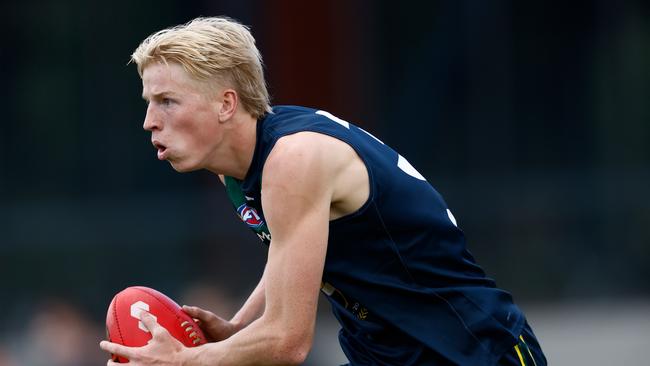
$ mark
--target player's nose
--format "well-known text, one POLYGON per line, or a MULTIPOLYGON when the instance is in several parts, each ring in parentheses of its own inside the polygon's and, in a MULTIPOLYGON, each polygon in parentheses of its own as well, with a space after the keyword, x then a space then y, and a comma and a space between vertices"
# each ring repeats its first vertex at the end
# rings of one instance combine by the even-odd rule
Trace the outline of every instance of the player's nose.
POLYGON ((146 114, 143 125, 143 129, 147 131, 159 130, 162 128, 162 124, 156 113, 152 109, 151 105, 148 106, 146 114))

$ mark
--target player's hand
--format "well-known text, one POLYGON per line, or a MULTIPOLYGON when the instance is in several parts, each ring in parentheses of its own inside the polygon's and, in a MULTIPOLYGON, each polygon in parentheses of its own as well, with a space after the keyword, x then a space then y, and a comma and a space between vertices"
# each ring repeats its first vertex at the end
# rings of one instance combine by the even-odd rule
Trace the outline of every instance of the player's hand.
MULTIPOLYGON (((186 348, 183 344, 170 335, 166 329, 157 323, 155 319, 146 311, 142 311, 140 319, 143 324, 152 335, 152 339, 144 347, 130 347, 107 341, 100 342, 100 348, 106 351, 129 359, 129 365, 134 366, 152 366, 156 365, 163 366, 181 365, 183 362, 184 351, 186 348)), ((106 366, 119 366, 120 364, 109 359, 106 366)))
POLYGON ((228 338, 238 330, 234 324, 218 316, 211 312, 195 306, 191 306, 183 305, 183 310, 195 320, 200 327, 209 342, 216 342, 224 340, 228 338))

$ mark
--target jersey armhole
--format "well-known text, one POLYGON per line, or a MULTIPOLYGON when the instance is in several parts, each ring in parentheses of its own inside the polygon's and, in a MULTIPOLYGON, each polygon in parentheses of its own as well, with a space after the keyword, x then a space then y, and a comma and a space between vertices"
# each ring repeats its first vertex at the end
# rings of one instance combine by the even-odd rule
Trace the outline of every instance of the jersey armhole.
MULTIPOLYGON (((332 224, 349 220, 364 213, 375 199, 376 190, 374 173, 370 167, 366 159, 357 147, 350 139, 346 139, 327 130, 311 127, 285 133, 279 135, 277 134, 273 134, 273 139, 268 148, 267 157, 271 152, 275 145, 280 138, 301 132, 312 132, 322 134, 336 139, 348 145, 356 154, 365 166, 368 175, 369 191, 368 197, 364 203, 356 210, 348 214, 329 221, 332 224)), ((261 169, 260 175, 263 175, 264 164, 261 169)), ((266 164, 266 159, 263 160, 266 164)))

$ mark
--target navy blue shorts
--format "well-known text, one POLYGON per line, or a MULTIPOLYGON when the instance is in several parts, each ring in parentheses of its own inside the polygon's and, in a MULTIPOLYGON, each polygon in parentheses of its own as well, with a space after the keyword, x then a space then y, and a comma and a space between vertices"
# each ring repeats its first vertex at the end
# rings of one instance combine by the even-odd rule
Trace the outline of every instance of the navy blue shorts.
MULTIPOLYGON (((531 328, 526 321, 519 337, 518 343, 502 356, 497 363, 497 366, 547 366, 547 361, 537 340, 531 328)), ((448 364, 436 354, 424 347, 421 347, 417 364, 425 364, 429 365, 448 364)), ((357 361, 341 366, 360 365, 374 365, 378 362, 367 359, 358 359, 357 361)), ((412 361, 408 364, 414 364, 412 361)))
POLYGON ((526 323, 519 338, 519 342, 499 360, 498 365, 501 366, 547 366, 547 361, 537 340, 530 326, 526 323))

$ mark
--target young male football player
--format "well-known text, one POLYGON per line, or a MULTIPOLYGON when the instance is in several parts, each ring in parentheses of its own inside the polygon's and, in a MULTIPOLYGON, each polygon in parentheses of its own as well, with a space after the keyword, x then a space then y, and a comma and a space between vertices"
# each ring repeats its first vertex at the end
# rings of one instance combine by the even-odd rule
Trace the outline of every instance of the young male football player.
POLYGON ((302 363, 310 350, 314 334, 318 295, 323 291, 341 325, 340 343, 351 365, 545 365, 543 354, 524 316, 507 292, 497 288, 466 250, 464 237, 445 201, 407 159, 364 130, 328 112, 296 106, 270 106, 260 56, 248 28, 228 18, 198 18, 189 23, 155 33, 146 39, 132 55, 143 81, 143 97, 148 103, 144 125, 160 160, 166 160, 180 173, 204 168, 220 176, 239 216, 269 247, 267 264, 258 286, 232 320, 227 321, 206 310, 187 306, 185 310, 200 321, 203 329, 214 342, 195 348, 186 348, 145 313, 142 320, 154 337, 146 347, 132 348, 103 341, 101 346, 104 350, 127 357, 133 365, 290 365, 302 363))

